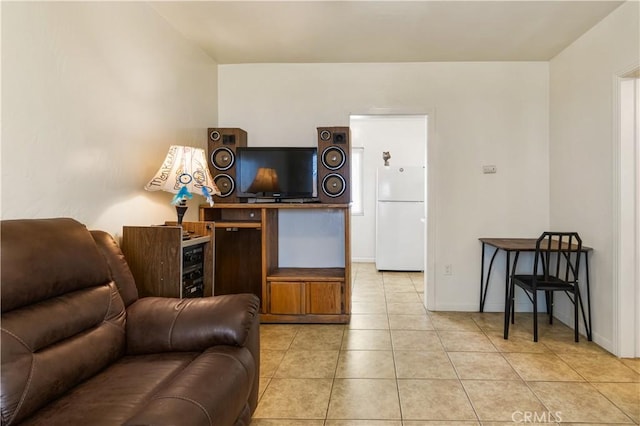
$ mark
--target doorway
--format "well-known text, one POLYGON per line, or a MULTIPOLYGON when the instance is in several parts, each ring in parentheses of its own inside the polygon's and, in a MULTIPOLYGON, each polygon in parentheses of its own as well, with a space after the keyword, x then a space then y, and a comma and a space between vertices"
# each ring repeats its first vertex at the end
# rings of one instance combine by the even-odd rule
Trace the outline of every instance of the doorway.
MULTIPOLYGON (((353 214, 351 219, 352 245, 352 258, 354 262, 374 263, 376 250, 375 244, 376 236, 376 177, 377 169, 384 166, 383 152, 391 156, 388 160, 389 166, 424 167, 425 199, 423 218, 428 218, 428 195, 427 164, 428 114, 401 114, 373 115, 350 115, 350 123, 352 150, 359 160, 352 163, 353 203, 360 206, 359 211, 353 214)), ((427 243, 429 236, 427 219, 424 223, 425 258, 423 268, 425 272, 425 298, 428 299, 426 284, 428 261, 427 243)))
POLYGON ((617 299, 616 354, 621 357, 640 357, 640 186, 640 67, 618 79, 618 148, 617 157, 618 161, 617 222, 617 237, 616 254, 617 264, 616 279, 617 299))

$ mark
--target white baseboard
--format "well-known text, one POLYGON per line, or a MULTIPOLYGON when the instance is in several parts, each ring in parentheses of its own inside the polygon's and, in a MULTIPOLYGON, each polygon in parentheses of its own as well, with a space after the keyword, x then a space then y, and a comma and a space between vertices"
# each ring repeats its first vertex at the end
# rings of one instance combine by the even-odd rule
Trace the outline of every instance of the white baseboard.
MULTIPOLYGON (((592 326, 592 341, 614 355, 619 355, 615 353, 614 345, 612 340, 601 335, 593 331, 593 323, 592 326)), ((566 313, 566 312, 559 315, 556 313, 554 313, 554 318, 558 320, 572 329, 574 323, 573 312, 566 313)), ((586 330, 585 330, 582 316, 580 313, 579 320, 579 330, 582 335, 586 336, 586 330)))
POLYGON ((606 338, 599 334, 592 331, 592 341, 600 346, 604 349, 613 354, 617 356, 620 354, 616 354, 614 350, 614 345, 612 340, 606 338))
POLYGON ((375 258, 353 258, 351 259, 352 263, 375 263, 375 258))
MULTIPOLYGON (((437 302, 435 311, 450 311, 473 312, 479 312, 479 304, 438 304, 437 302)), ((490 303, 484 305, 484 312, 504 312, 504 303, 490 303)), ((524 304, 516 304, 516 312, 532 312, 531 304, 522 303, 524 304)))
POLYGON ((436 303, 434 311, 449 311, 472 312, 478 312, 478 305, 460 304, 448 304, 436 303))

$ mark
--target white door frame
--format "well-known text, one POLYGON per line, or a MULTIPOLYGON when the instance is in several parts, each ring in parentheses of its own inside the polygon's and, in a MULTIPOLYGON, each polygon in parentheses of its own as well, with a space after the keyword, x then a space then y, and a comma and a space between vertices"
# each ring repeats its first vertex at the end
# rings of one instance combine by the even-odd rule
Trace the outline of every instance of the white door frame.
POLYGON ((614 223, 614 261, 613 286, 615 298, 614 347, 615 354, 620 357, 640 357, 640 260, 640 195, 640 151, 639 144, 640 111, 638 107, 640 100, 640 66, 630 71, 619 74, 615 80, 615 115, 614 119, 615 141, 614 169, 615 173, 614 186, 615 208, 614 223))
POLYGON ((425 243, 425 265, 423 286, 424 290, 424 298, 423 303, 428 310, 434 310, 436 305, 435 280, 435 245, 436 211, 435 207, 436 193, 436 167, 433 159, 436 158, 435 151, 436 147, 435 140, 435 108, 414 109, 378 108, 372 108, 368 111, 359 113, 351 113, 350 116, 420 116, 426 118, 426 130, 427 136, 424 162, 426 174, 425 197, 426 223, 424 228, 426 234, 424 239, 425 243))

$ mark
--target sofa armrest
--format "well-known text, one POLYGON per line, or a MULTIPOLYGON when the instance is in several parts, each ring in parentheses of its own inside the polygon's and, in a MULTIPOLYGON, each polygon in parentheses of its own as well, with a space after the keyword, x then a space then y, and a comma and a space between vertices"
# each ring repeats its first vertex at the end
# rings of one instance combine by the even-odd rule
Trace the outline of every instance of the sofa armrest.
POLYGON ((211 346, 220 345, 243 346, 253 324, 259 320, 259 300, 254 294, 235 294, 193 299, 182 299, 151 297, 139 299, 127 308, 127 318, 126 325, 128 354, 138 354, 177 351, 201 351, 211 346))

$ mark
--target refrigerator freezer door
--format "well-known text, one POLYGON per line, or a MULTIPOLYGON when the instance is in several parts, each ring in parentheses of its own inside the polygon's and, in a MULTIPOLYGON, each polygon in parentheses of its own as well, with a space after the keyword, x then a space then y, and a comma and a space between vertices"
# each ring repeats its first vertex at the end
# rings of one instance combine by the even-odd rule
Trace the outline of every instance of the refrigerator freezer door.
POLYGON ((376 270, 415 271, 424 271, 424 202, 377 202, 376 248, 376 270))
POLYGON ((424 201, 424 193, 425 169, 422 167, 383 167, 377 169, 377 201, 424 201))

